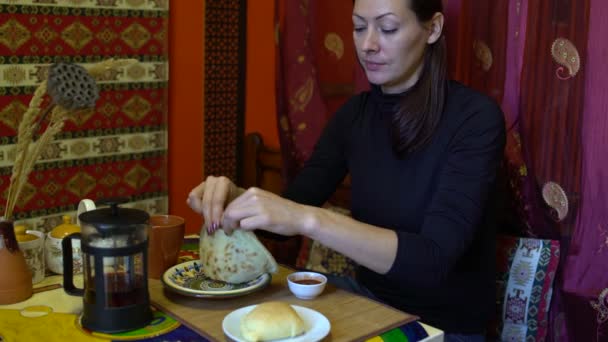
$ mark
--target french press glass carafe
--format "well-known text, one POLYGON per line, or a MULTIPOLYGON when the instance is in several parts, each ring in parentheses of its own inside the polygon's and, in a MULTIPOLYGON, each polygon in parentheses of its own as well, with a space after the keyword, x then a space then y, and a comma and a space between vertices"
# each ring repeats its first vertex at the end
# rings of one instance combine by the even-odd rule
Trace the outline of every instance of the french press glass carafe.
POLYGON ((147 259, 149 216, 145 211, 118 207, 126 201, 122 199, 110 199, 99 202, 110 206, 79 214, 81 232, 67 236, 62 241, 64 272, 64 289, 68 294, 82 296, 84 302, 81 323, 84 328, 89 330, 110 333, 133 330, 146 326, 152 319, 147 281, 147 259), (73 280, 71 246, 72 239, 80 239, 83 263, 84 289, 75 288, 73 280))

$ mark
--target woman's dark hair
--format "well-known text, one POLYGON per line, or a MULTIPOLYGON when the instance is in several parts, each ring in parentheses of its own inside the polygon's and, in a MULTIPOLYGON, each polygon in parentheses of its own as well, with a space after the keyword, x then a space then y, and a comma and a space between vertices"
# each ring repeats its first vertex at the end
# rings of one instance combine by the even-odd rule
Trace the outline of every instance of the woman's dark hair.
MULTIPOLYGON (((414 86, 407 92, 392 119, 391 132, 391 140, 394 153, 401 158, 421 149, 430 142, 438 126, 445 105, 447 93, 447 49, 444 34, 433 44, 426 47, 424 58, 424 65, 420 78, 414 86)), ((423 23, 432 19, 435 13, 443 11, 442 0, 406 0, 410 3, 410 8, 416 15, 419 22, 423 23)))

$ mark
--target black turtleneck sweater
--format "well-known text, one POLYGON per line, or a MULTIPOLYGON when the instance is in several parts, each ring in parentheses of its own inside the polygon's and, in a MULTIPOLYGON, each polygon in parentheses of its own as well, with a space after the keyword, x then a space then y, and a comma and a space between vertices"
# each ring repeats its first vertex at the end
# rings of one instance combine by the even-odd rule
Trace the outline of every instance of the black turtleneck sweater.
POLYGON ((373 225, 394 230, 398 237, 397 257, 388 273, 379 274, 363 267, 357 269, 357 280, 372 291, 378 298, 399 309, 420 316, 422 320, 450 333, 482 333, 494 312, 495 284, 495 227, 492 200, 497 169, 502 158, 505 141, 504 117, 498 105, 487 97, 456 82, 449 82, 446 106, 434 137, 426 147, 402 159, 395 157, 391 145, 389 124, 401 95, 386 95, 377 87, 353 97, 335 113, 324 130, 311 157, 284 195, 288 198, 301 203, 320 206, 330 197, 348 172, 351 176, 351 212, 354 219, 373 225))

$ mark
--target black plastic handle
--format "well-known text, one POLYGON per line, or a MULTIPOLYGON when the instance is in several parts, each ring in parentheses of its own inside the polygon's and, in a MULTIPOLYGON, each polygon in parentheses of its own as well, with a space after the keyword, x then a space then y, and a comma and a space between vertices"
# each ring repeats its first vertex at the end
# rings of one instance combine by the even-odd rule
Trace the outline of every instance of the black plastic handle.
POLYGON ((74 285, 73 272, 72 240, 73 239, 81 239, 81 233, 72 233, 62 239, 63 268, 63 282, 64 290, 67 294, 75 296, 84 296, 84 289, 78 288, 74 285))

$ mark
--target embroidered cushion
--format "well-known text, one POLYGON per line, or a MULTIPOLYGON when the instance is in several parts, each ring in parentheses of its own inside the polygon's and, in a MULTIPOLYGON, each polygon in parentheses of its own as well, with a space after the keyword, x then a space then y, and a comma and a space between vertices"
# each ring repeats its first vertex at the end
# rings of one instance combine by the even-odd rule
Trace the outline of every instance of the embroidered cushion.
MULTIPOLYGON (((331 249, 313 240, 303 237, 299 254, 296 263, 296 267, 323 273, 341 276, 354 276, 356 263, 342 254, 331 249)), ((350 215, 349 210, 335 206, 326 206, 327 209, 345 215, 350 215)))
POLYGON ((497 243, 497 272, 496 276, 497 290, 497 313, 498 321, 494 323, 493 332, 503 341, 543 341, 547 335, 549 306, 551 301, 554 278, 558 266, 560 250, 558 241, 504 236, 499 236, 497 243))

